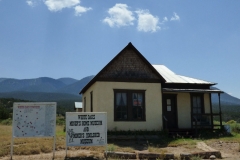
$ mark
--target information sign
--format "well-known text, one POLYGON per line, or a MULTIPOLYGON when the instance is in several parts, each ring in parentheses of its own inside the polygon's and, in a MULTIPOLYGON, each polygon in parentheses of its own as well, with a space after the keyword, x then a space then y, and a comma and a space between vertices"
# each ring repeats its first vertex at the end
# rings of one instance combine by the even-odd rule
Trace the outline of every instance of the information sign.
POLYGON ((66 142, 67 146, 100 146, 107 145, 107 113, 98 112, 66 112, 66 142))
POLYGON ((26 103, 20 102, 22 103, 14 103, 13 110, 13 137, 52 137, 55 135, 56 115, 56 103, 54 102, 42 102, 30 103, 26 103))

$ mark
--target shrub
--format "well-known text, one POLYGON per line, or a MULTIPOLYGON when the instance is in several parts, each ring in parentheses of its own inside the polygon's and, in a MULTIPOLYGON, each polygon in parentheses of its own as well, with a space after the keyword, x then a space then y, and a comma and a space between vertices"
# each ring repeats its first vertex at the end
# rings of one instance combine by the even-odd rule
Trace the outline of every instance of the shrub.
POLYGON ((238 123, 233 124, 235 125, 231 125, 231 128, 232 132, 239 133, 240 133, 240 124, 238 123))
POLYGON ((229 124, 233 124, 237 122, 233 120, 229 120, 229 121, 225 123, 229 124))
POLYGON ((2 119, 1 124, 6 125, 12 125, 12 119, 8 118, 8 119, 3 120, 2 119))
POLYGON ((0 119, 8 119, 9 117, 9 111, 6 109, 2 107, 0 107, 0 119))
POLYGON ((116 151, 115 150, 115 146, 112 144, 110 144, 109 146, 108 144, 107 151, 112 152, 116 151))

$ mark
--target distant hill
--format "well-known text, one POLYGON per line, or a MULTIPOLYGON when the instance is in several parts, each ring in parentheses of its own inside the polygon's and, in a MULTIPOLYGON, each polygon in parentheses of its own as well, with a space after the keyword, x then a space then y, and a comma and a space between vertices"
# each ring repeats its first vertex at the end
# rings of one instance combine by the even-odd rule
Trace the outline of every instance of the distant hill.
POLYGON ((0 93, 0 98, 10 98, 26 100, 33 101, 49 102, 50 101, 66 101, 64 100, 71 101, 81 101, 81 97, 79 94, 78 96, 70 94, 64 93, 55 93, 37 92, 22 92, 18 91, 20 92, 10 92, 0 93))
POLYGON ((0 82, 6 80, 8 78, 0 78, 0 82))
POLYGON ((89 76, 87 77, 86 77, 82 79, 81 80, 74 83, 66 86, 56 91, 59 93, 67 93, 77 95, 79 95, 80 90, 95 76, 89 76))
MULTIPOLYGON (((0 78, 0 98, 13 98, 34 101, 69 101, 67 102, 81 101, 81 95, 79 95, 80 90, 95 76, 88 76, 81 79, 82 80, 78 80, 71 78, 63 78, 55 79, 47 77, 43 77, 32 79, 21 79, 23 80, 8 78, 0 78)), ((240 106, 240 99, 232 96, 224 92, 221 96, 221 105, 224 106, 233 106, 231 110, 234 110, 234 106, 240 106)), ((212 98, 213 106, 217 106, 218 102, 218 94, 212 94, 212 98)), ((218 88, 212 87, 214 90, 218 88)), ((229 108, 231 107, 224 107, 229 108)))
MULTIPOLYGON (((240 107, 240 99, 237 98, 226 93, 222 93, 221 95, 220 93, 220 99, 221 105, 239 105, 240 107)), ((214 104, 218 104, 218 94, 212 94, 212 101, 214 104)), ((215 87, 214 87, 210 87, 213 89, 219 89, 215 87)))
POLYGON ((0 98, 12 98, 33 101, 45 102, 52 101, 61 102, 61 104, 67 104, 65 105, 73 104, 73 102, 77 102, 81 101, 81 95, 79 95, 80 90, 95 76, 89 76, 79 80, 78 80, 71 78, 63 78, 55 79, 46 77, 42 77, 34 79, 25 79, 21 80, 9 78, 0 78, 0 98))
POLYGON ((56 80, 63 82, 65 85, 69 85, 74 83, 78 81, 78 80, 71 78, 60 78, 56 80))
POLYGON ((45 77, 40 77, 42 78, 30 79, 25 79, 21 80, 15 79, 6 79, 1 81, 0 84, 0 92, 9 92, 18 91, 37 92, 54 92, 58 89, 62 88, 63 87, 67 85, 62 82, 51 78, 45 77))
POLYGON ((43 92, 52 93, 66 93, 71 94, 78 95, 80 91, 93 77, 94 76, 89 76, 79 80, 78 80, 71 78, 63 78, 55 79, 46 77, 42 77, 34 79, 22 79, 22 80, 7 78, 0 78, 0 93, 13 92, 38 92, 45 93, 43 92))

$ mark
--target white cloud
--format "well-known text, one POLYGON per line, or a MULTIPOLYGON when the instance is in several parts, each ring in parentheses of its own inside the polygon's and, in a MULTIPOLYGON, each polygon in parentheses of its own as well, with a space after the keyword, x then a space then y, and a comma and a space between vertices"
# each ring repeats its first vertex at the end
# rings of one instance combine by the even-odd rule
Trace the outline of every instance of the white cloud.
POLYGON ((173 14, 175 15, 172 17, 171 17, 170 21, 180 21, 180 17, 177 15, 178 14, 174 12, 173 14))
POLYGON ((164 17, 162 23, 169 21, 168 20, 168 18, 166 17, 164 17))
POLYGON ((59 11, 65 8, 71 8, 79 4, 80 4, 80 0, 45 0, 44 2, 46 6, 47 6, 50 11, 55 11, 53 12, 59 11))
POLYGON ((29 0, 25 2, 30 6, 33 6, 33 1, 29 0))
POLYGON ((33 7, 37 5, 37 0, 26 0, 26 2, 29 6, 33 7))
POLYGON ((81 16, 81 14, 90 10, 92 10, 92 9, 90 6, 89 8, 83 7, 78 5, 78 6, 75 7, 75 15, 77 16, 81 16))
POLYGON ((139 10, 135 12, 138 14, 138 28, 137 26, 138 31, 151 32, 155 32, 160 29, 162 29, 158 26, 159 22, 159 18, 156 16, 152 16, 154 15, 150 14, 148 10, 139 10))
POLYGON ((116 4, 116 5, 109 9, 108 11, 109 17, 106 17, 103 21, 103 22, 108 24, 111 27, 117 26, 118 27, 131 25, 135 24, 132 22, 136 19, 135 18, 133 15, 132 11, 128 10, 128 6, 125 4, 116 4))

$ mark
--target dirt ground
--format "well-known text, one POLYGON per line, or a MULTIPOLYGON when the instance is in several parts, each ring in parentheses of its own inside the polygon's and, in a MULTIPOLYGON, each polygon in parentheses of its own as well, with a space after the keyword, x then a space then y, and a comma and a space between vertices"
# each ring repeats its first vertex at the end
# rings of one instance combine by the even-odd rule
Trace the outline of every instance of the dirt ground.
MULTIPOLYGON (((161 147, 160 150, 163 153, 173 153, 179 159, 181 153, 190 153, 208 151, 216 151, 216 150, 220 151, 224 160, 240 160, 239 143, 230 143, 218 141, 216 141, 207 144, 203 142, 198 142, 196 146, 189 146, 167 147, 161 147)), ((55 157, 54 159, 58 160, 62 160, 64 159, 68 160, 85 159, 104 159, 103 156, 103 152, 92 151, 88 150, 80 150, 70 149, 72 150, 68 150, 68 158, 65 158, 66 154, 65 150, 56 151, 55 153, 55 157), (83 157, 81 158, 78 157, 83 157)), ((54 153, 46 153, 48 154, 27 155, 23 155, 21 156, 17 155, 13 155, 13 160, 48 160, 53 158, 53 154, 54 153)), ((145 144, 141 143, 129 142, 119 142, 118 146, 119 145, 123 147, 127 146, 131 146, 134 149, 133 152, 149 152, 149 148, 145 144)), ((5 157, 0 157, 1 160, 8 160, 10 159, 10 155, 5 157)), ((154 149, 153 151, 150 152, 154 152, 154 149)))
POLYGON ((239 143, 229 142, 216 141, 214 142, 208 143, 207 145, 221 152, 221 154, 223 158, 223 159, 232 160, 240 160, 240 145, 239 143))

